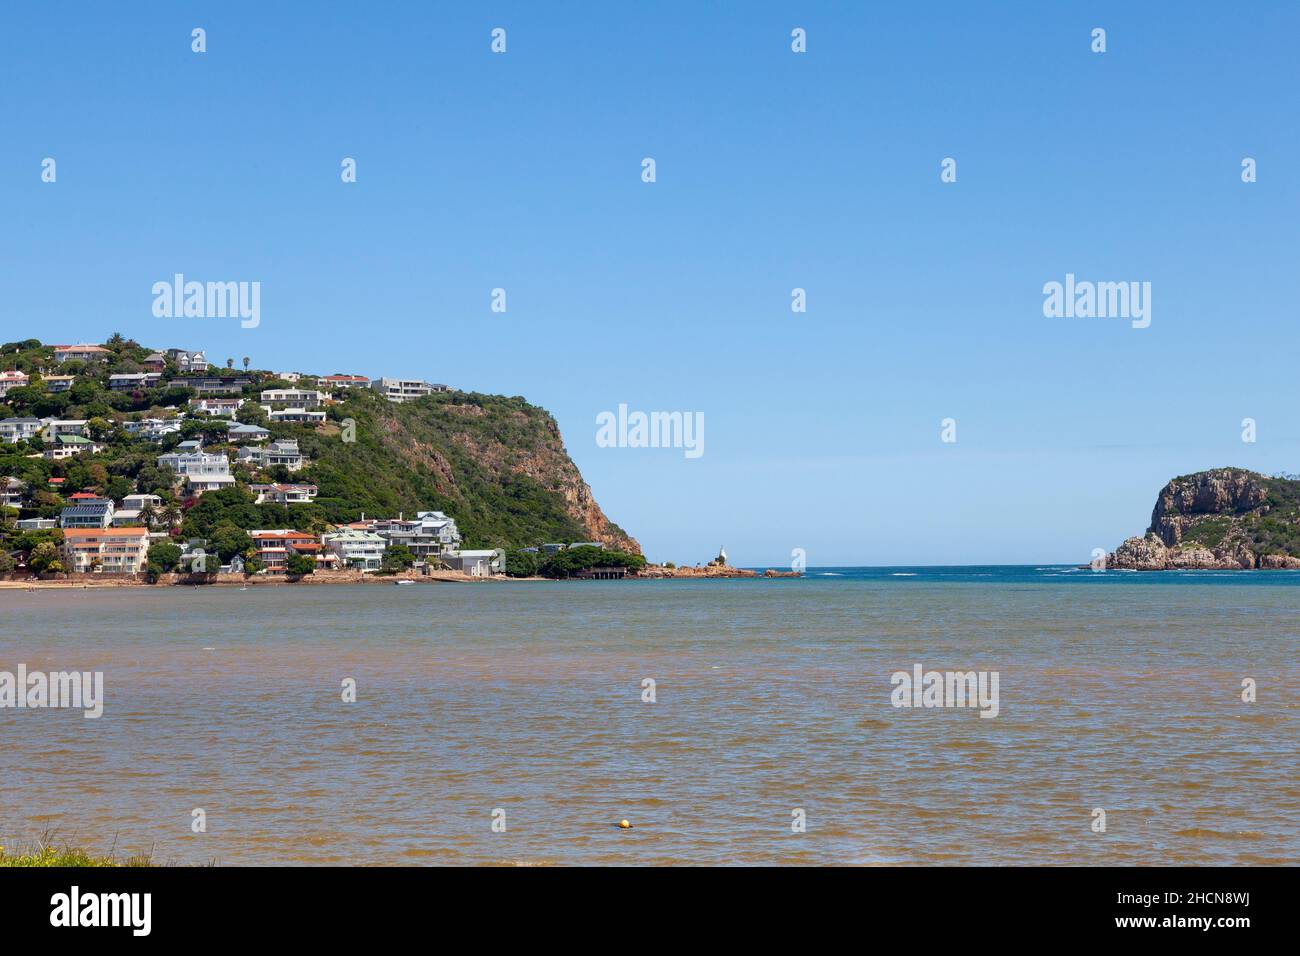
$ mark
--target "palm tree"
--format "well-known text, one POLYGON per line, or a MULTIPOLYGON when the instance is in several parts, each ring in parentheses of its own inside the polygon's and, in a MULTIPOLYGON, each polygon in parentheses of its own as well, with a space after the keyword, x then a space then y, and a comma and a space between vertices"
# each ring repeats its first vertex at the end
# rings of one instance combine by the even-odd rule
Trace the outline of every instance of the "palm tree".
POLYGON ((244 370, 247 371, 249 367, 250 363, 250 358, 246 356, 242 359, 244 370))
POLYGON ((178 524, 181 518, 181 510, 174 504, 168 504, 163 510, 161 514, 162 521, 170 528, 178 524))
POLYGON ((151 528, 158 516, 157 511, 150 502, 146 502, 144 506, 140 509, 139 517, 146 528, 151 528))
POLYGON ((227 369, 233 369, 233 358, 227 358, 226 365, 227 369))

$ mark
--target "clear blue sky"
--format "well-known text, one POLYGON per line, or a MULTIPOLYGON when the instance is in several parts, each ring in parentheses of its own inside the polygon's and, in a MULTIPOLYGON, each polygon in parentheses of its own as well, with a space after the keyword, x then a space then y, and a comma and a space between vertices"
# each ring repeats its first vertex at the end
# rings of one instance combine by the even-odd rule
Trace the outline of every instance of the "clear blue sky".
POLYGON ((725 544, 735 564, 784 564, 799 546, 811 565, 1081 561, 1146 526, 1157 489, 1170 477, 1219 464, 1300 472, 1300 424, 1293 409, 1300 295, 1298 9, 1294 4, 1206 4, 322 3, 6 4, 0 15, 0 216, 0 337, 97 342, 116 330, 153 346, 181 346, 277 369, 420 377, 473 390, 519 394, 551 410, 601 505, 657 559, 700 562, 725 544), (262 325, 245 331, 230 319, 154 319, 150 286, 178 271, 193 279, 261 281, 262 325), (706 453, 595 447, 595 416, 624 402, 634 409, 703 411, 706 453), (1065 277, 1152 282, 1151 328, 1113 319, 1043 318, 1041 286, 1065 277), (790 289, 807 288, 808 313, 790 313, 790 289), (357 159, 359 183, 340 183, 342 157, 357 159), (507 54, 489 52, 490 29, 507 29, 507 54), (958 443, 939 442, 942 418, 958 420, 958 443), (489 311, 491 288, 507 289, 508 313, 489 311), (1241 443, 1240 420, 1258 420, 1259 442, 1241 443), (942 158, 958 160, 958 182, 939 182, 942 158), (808 53, 789 51, 794 26, 808 30, 808 53), (208 53, 190 52, 194 26, 208 30, 208 53), (1258 183, 1240 182, 1244 156, 1258 160, 1258 183), (1108 52, 1090 52, 1090 30, 1106 28, 1108 52), (658 182, 641 183, 640 161, 656 158, 658 182), (45 156, 57 159, 58 182, 39 181, 45 156))

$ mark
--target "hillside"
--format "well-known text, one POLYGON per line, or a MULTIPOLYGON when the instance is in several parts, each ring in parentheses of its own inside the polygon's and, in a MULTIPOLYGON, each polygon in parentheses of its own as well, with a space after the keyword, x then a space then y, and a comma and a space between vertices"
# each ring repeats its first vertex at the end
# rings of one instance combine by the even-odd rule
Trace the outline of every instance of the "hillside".
POLYGON ((391 404, 368 390, 359 389, 328 409, 329 421, 300 439, 304 453, 314 461, 308 475, 318 485, 320 498, 346 502, 348 509, 372 515, 435 509, 455 517, 468 547, 522 547, 548 541, 599 541, 608 546, 640 554, 639 545, 605 516, 564 447, 557 424, 550 414, 520 398, 456 392, 432 395, 407 404, 391 404), (353 420, 355 442, 341 441, 341 422, 353 420))
POLYGON ((1173 479, 1160 491, 1145 536, 1127 538, 1108 558, 1106 566, 1120 569, 1153 570, 1197 568, 1208 569, 1300 568, 1300 480, 1284 477, 1269 477, 1243 469, 1219 468, 1173 479))
POLYGON ((639 545, 605 516, 565 449, 557 424, 549 413, 521 398, 447 391, 396 404, 369 387, 334 387, 314 374, 295 375, 292 382, 230 358, 224 368, 178 369, 177 358, 115 335, 86 360, 56 354, 54 346, 32 339, 0 345, 0 418, 83 421, 86 450, 69 457, 52 457, 52 440, 0 435, 0 486, 11 476, 23 483, 20 518, 53 518, 73 493, 86 492, 118 499, 135 493, 158 494, 183 535, 207 535, 220 523, 242 527, 286 527, 313 531, 359 519, 440 510, 456 520, 466 548, 522 548, 550 542, 594 541, 639 555, 639 545), (272 440, 297 439, 306 465, 290 475, 282 468, 256 468, 234 458, 240 447, 226 431, 233 423, 204 412, 194 386, 200 378, 224 380, 243 403, 233 417, 239 422, 266 427, 272 440), (205 451, 229 455, 237 487, 187 499, 177 493, 176 477, 156 459, 184 441, 199 441, 205 451), (320 422, 268 421, 258 398, 266 389, 314 389, 327 393, 320 422), (251 483, 290 481, 316 485, 315 501, 288 506, 252 503, 251 483), (148 439, 132 432, 147 420, 164 422, 176 431, 148 439), (120 383, 121 375, 151 375, 138 386, 120 383))

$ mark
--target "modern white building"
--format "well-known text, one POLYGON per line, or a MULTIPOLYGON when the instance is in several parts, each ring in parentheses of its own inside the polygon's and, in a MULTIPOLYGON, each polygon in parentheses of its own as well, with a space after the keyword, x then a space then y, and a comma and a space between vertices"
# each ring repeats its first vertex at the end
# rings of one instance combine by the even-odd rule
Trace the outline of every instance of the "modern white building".
POLYGON ((160 372, 142 372, 140 373, 123 373, 110 375, 108 383, 110 389, 120 391, 143 390, 156 387, 163 380, 160 372))
POLYGON ((43 420, 33 417, 16 417, 0 420, 0 442, 11 443, 29 440, 39 435, 43 427, 43 420))
POLYGON ((262 408, 271 422, 278 423, 302 423, 313 424, 325 421, 327 414, 323 411, 298 407, 291 407, 280 409, 275 409, 263 404, 262 408))
POLYGON ((448 386, 429 383, 417 380, 403 380, 392 378, 381 378, 372 381, 371 387, 389 401, 400 403, 410 401, 438 392, 447 392, 451 390, 448 386))
POLYGON ((496 551, 490 550, 465 550, 449 552, 443 559, 451 568, 476 577, 487 577, 502 569, 498 567, 498 555, 496 551))
POLYGON ((290 406, 307 409, 314 409, 320 407, 325 397, 320 391, 308 389, 268 389, 261 392, 260 399, 264 405, 277 406, 290 406))

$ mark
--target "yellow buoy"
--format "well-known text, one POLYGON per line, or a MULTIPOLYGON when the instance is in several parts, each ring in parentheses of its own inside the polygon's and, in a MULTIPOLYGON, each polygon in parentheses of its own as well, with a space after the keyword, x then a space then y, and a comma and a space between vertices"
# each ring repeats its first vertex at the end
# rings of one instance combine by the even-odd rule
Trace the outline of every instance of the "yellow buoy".
POLYGON ((630 829, 633 827, 628 820, 624 819, 619 822, 618 825, 620 829, 630 829))

